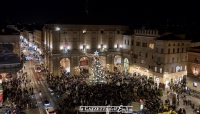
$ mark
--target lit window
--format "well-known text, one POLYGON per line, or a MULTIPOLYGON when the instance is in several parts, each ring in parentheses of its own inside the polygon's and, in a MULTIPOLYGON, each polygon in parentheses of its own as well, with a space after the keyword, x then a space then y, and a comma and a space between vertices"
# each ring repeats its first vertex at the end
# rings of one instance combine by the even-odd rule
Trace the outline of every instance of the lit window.
POLYGON ((162 68, 160 68, 160 73, 162 73, 162 68))
POLYGON ((149 47, 149 48, 154 49, 154 44, 151 44, 150 42, 149 47))
POLYGON ((144 64, 146 62, 143 60, 141 60, 141 64, 144 64))
POLYGON ((86 30, 83 30, 83 33, 86 33, 86 30))

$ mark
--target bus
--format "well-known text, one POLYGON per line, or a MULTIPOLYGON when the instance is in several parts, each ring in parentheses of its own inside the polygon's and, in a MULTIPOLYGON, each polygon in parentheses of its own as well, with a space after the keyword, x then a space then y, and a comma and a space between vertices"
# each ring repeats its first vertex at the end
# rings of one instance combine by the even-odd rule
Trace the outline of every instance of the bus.
POLYGON ((47 107, 46 110, 46 114, 56 114, 56 112, 53 107, 47 107))

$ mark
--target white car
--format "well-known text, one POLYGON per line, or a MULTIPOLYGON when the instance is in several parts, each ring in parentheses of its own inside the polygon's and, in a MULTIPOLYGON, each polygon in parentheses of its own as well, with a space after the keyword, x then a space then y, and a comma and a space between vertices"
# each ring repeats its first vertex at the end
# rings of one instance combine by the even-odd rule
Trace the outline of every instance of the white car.
POLYGON ((39 72, 38 73, 42 71, 41 67, 39 66, 41 65, 35 65, 35 72, 39 72))
POLYGON ((44 105, 45 107, 49 107, 50 106, 50 102, 48 100, 44 100, 44 105))

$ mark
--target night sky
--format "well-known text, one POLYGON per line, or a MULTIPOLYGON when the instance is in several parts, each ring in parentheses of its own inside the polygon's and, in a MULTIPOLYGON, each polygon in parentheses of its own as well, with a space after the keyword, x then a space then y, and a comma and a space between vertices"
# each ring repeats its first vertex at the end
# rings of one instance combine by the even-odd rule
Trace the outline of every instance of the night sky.
MULTIPOLYGON (((162 0, 159 2, 139 0, 135 1, 136 0, 88 0, 88 10, 89 14, 96 13, 107 16, 117 19, 121 21, 125 21, 136 24, 144 23, 159 24, 167 24, 167 22, 170 24, 183 24, 184 22, 188 24, 199 24, 199 11, 198 3, 190 3, 181 1, 181 3, 162 0)), ((68 13, 80 11, 85 11, 86 7, 86 0, 1 0, 0 3, 0 21, 19 22, 24 22, 24 23, 28 22, 43 23, 54 19, 57 17, 64 15, 68 13)))

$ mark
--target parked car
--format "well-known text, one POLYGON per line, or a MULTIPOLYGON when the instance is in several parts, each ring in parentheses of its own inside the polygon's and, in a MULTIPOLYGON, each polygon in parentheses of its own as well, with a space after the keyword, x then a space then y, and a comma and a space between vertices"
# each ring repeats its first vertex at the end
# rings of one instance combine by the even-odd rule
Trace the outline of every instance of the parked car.
POLYGON ((0 56, 2 57, 8 55, 14 56, 18 54, 16 54, 10 50, 4 50, 0 51, 0 56))

